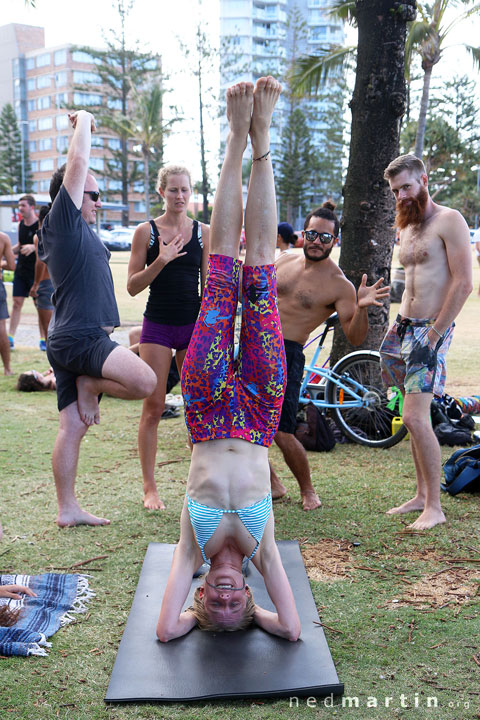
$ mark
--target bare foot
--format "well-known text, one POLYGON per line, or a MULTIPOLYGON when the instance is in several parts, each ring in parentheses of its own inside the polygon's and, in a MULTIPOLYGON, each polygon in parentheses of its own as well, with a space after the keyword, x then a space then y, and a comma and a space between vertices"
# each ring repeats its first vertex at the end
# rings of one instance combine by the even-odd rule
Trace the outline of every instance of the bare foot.
POLYGON ((83 422, 88 426, 95 424, 99 424, 100 420, 100 413, 95 379, 85 375, 77 377, 76 381, 78 396, 77 401, 79 414, 83 422))
POLYGON ((301 493, 303 510, 307 511, 315 509, 321 507, 322 503, 315 491, 306 491, 301 493))
POLYGON ((148 491, 144 493, 144 506, 146 509, 159 510, 165 510, 165 505, 161 499, 160 499, 156 490, 151 490, 153 491, 148 491))
POLYGON ((281 482, 277 477, 275 480, 271 477, 271 494, 273 500, 277 500, 286 495, 287 491, 285 486, 281 482))
POLYGON ((408 527, 415 530, 420 530, 429 529, 435 526, 435 525, 445 523, 446 521, 445 515, 441 509, 425 509, 417 519, 417 520, 410 524, 408 527))
POLYGON ((268 77, 258 78, 253 96, 254 99, 251 123, 249 131, 251 139, 254 158, 258 158, 269 150, 269 136, 268 134, 274 109, 282 88, 279 82, 269 75, 268 77))
POLYGON ((416 495, 414 498, 408 501, 397 507, 392 508, 385 512, 390 515, 396 514, 402 514, 411 512, 416 511, 422 511, 424 508, 424 499, 416 495))
POLYGON ((10 368, 4 368, 4 375, 9 376, 13 375, 13 373, 10 368))
POLYGON ((71 527, 79 525, 89 525, 93 526, 106 525, 110 525, 110 520, 96 516, 83 510, 79 506, 70 510, 59 511, 57 518, 57 525, 62 528, 67 527, 71 527))
POLYGON ((253 104, 253 84, 250 82, 241 82, 229 88, 226 93, 226 99, 227 107, 226 112, 231 134, 236 137, 242 138, 245 142, 245 148, 250 127, 253 104))

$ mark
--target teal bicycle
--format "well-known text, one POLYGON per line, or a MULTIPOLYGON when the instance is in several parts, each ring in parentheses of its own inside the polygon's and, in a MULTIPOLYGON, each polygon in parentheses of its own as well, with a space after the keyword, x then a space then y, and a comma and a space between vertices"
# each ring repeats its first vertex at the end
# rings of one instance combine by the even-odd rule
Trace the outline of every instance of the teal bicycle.
POLYGON ((397 418, 401 417, 403 400, 400 390, 395 386, 386 386, 381 375, 379 352, 362 350, 350 353, 337 362, 332 369, 328 367, 329 357, 323 365, 319 365, 319 356, 324 346, 325 339, 338 322, 338 315, 335 313, 326 320, 323 332, 307 344, 305 348, 317 340, 319 341, 310 363, 305 365, 305 373, 300 392, 299 401, 301 405, 312 403, 321 411, 328 411, 343 434, 349 439, 362 445, 379 448, 389 448, 396 444, 406 436, 407 430, 397 418))

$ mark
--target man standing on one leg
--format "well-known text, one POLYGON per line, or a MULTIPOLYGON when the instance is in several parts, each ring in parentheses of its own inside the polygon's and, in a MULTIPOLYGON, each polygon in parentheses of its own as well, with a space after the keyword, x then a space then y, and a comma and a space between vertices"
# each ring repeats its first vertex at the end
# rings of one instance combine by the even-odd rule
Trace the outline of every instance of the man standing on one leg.
POLYGON ((10 348, 14 349, 14 338, 19 322, 24 301, 29 295, 30 289, 33 284, 36 258, 35 247, 33 238, 39 226, 35 209, 35 198, 31 195, 25 195, 19 199, 18 209, 22 218, 18 227, 18 243, 13 247, 13 251, 18 254, 17 264, 15 269, 13 285, 13 299, 12 312, 10 320, 9 335, 10 348))
MULTIPOLYGON (((6 291, 0 274, 0 356, 2 359, 5 375, 11 375, 10 360, 10 346, 6 328, 6 321, 9 316, 7 302, 6 291)), ((0 257, 1 269, 15 270, 15 260, 9 237, 4 233, 0 231, 0 257)))
POLYGON ((54 287, 53 303, 55 307, 48 334, 47 355, 56 376, 60 427, 55 444, 52 459, 59 510, 56 523, 61 527, 82 524, 96 525, 109 524, 108 520, 93 515, 83 510, 78 503, 74 489, 80 444, 89 426, 99 422, 99 395, 105 393, 122 399, 141 399, 153 392, 157 379, 151 368, 132 352, 112 341, 109 336, 119 321, 109 261, 110 254, 90 226, 95 222, 97 210, 101 207, 97 182, 88 169, 92 133, 95 129, 94 117, 83 110, 68 115, 74 130, 65 165, 53 175, 50 186, 52 206, 44 221, 38 244, 39 258, 47 264, 54 287))
MULTIPOLYGON (((370 287, 366 285, 367 275, 363 275, 357 294, 353 285, 344 275, 341 270, 329 257, 338 236, 339 222, 332 203, 327 202, 307 215, 302 233, 304 255, 285 253, 278 258, 276 265, 279 310, 287 360, 287 384, 279 427, 275 440, 282 452, 287 464, 299 483, 304 511, 318 508, 321 504, 313 486, 306 451, 295 436, 297 410, 305 360, 303 347, 311 333, 336 310, 345 335, 351 344, 358 345, 362 343, 368 331, 368 306, 380 305, 389 292, 389 287, 382 287, 383 277, 370 287)), ((272 497, 277 498, 285 494, 286 490, 270 464, 271 473, 272 497)))
POLYGON ((420 515, 410 527, 417 529, 427 529, 445 521, 440 501, 441 457, 440 448, 430 422, 430 405, 434 395, 442 395, 445 382, 446 364, 445 357, 452 338, 454 321, 472 290, 472 265, 468 226, 458 211, 436 204, 429 195, 427 175, 422 161, 413 155, 403 155, 393 160, 385 170, 384 177, 389 183, 396 200, 396 225, 400 230, 400 261, 405 269, 405 287, 397 319, 387 334, 380 349, 383 370, 386 377, 401 389, 404 395, 403 420, 410 432, 412 453, 416 472, 417 492, 414 498, 387 512, 393 514, 421 511, 420 515))

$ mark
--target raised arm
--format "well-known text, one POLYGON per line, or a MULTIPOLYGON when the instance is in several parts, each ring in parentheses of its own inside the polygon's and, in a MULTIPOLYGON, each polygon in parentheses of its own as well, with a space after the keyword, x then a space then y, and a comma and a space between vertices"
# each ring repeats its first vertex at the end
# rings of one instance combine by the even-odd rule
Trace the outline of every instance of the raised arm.
POLYGON ((262 575, 269 595, 276 609, 276 613, 255 605, 255 622, 266 631, 294 642, 298 640, 301 630, 300 620, 298 615, 292 590, 282 563, 278 549, 274 539, 274 524, 273 513, 271 513, 265 529, 260 547, 252 561, 262 575))
POLYGON ((159 641, 166 642, 186 634, 196 625, 196 619, 190 610, 181 612, 191 586, 193 573, 198 569, 202 562, 201 554, 198 545, 195 541, 186 505, 185 502, 181 517, 181 532, 179 544, 175 550, 168 580, 163 599, 159 618, 157 624, 156 633, 159 641))
POLYGON ((363 274, 357 295, 353 285, 345 277, 341 287, 341 293, 335 304, 335 310, 337 311, 342 328, 349 342, 356 346, 362 343, 368 332, 368 308, 372 305, 381 306, 383 301, 389 294, 390 286, 383 286, 383 278, 378 279, 372 286, 367 286, 367 275, 363 274))
POLYGON ((46 278, 48 272, 47 267, 44 262, 41 261, 38 255, 38 237, 36 233, 33 237, 36 255, 35 269, 34 272, 34 282, 30 290, 29 295, 35 298, 37 295, 38 288, 41 281, 46 278))
POLYGON ((66 163, 66 169, 63 184, 73 202, 79 210, 82 206, 85 183, 88 173, 91 144, 91 133, 95 131, 95 121, 92 114, 84 110, 81 110, 77 112, 69 113, 69 119, 74 130, 73 136, 69 146, 66 163))

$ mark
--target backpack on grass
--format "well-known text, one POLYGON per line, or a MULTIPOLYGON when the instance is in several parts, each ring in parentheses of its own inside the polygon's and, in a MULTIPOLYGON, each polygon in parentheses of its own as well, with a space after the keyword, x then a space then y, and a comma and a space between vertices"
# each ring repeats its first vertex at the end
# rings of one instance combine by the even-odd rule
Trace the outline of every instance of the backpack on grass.
POLYGON ((295 433, 296 437, 306 450, 311 451, 331 451, 335 445, 335 439, 332 431, 325 417, 313 403, 309 403, 304 407, 305 421, 297 422, 297 427, 295 433))
POLYGON ((446 482, 441 485, 442 490, 452 495, 455 495, 462 491, 471 492, 480 491, 480 443, 468 449, 462 448, 453 453, 450 458, 446 461, 443 468, 446 482))

